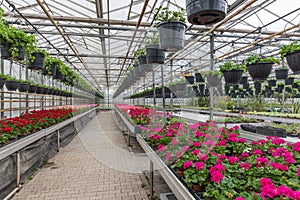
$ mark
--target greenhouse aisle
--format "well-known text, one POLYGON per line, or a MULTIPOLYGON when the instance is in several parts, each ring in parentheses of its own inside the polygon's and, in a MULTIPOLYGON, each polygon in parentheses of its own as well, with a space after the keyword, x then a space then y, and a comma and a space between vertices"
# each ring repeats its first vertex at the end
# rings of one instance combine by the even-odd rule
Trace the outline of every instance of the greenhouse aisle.
POLYGON ((91 121, 83 129, 73 140, 70 144, 63 148, 54 158, 50 159, 46 165, 14 196, 14 200, 20 199, 24 200, 45 199, 67 199, 71 200, 80 199, 111 199, 125 200, 136 199, 143 200, 148 199, 147 190, 141 186, 147 182, 141 171, 147 170, 149 163, 148 158, 144 155, 139 155, 129 152, 121 132, 113 121, 112 112, 108 111, 106 112, 101 112, 91 121))

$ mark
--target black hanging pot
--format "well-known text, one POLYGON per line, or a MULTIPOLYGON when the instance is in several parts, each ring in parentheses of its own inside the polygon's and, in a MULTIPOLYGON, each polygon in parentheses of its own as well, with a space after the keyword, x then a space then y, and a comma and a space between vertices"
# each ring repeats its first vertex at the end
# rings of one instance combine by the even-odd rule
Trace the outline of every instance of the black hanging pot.
POLYGON ((218 87, 221 83, 221 79, 223 78, 218 75, 208 75, 207 77, 206 75, 206 80, 208 84, 209 87, 218 87))
POLYGON ((227 1, 225 0, 186 0, 186 9, 188 20, 191 24, 198 25, 211 25, 216 23, 222 20, 226 17, 227 11, 227 1))
POLYGON ((19 82, 12 80, 6 80, 5 83, 6 88, 10 91, 16 91, 17 90, 19 86, 19 82))
POLYGON ((242 76, 239 82, 241 84, 246 84, 248 81, 248 76, 242 76))
POLYGON ((185 78, 188 84, 194 84, 194 76, 185 76, 185 78))
POLYGON ((37 87, 37 86, 30 85, 28 91, 30 93, 36 93, 37 87))
POLYGON ((29 88, 29 85, 26 83, 20 83, 19 86, 19 88, 18 88, 20 92, 27 92, 29 88))
POLYGON ((158 44, 154 44, 150 45, 146 45, 146 59, 148 64, 163 64, 165 60, 165 52, 161 49, 160 49, 158 44))
POLYGON ((4 78, 0 78, 0 89, 2 89, 5 83, 5 79, 4 78))
POLYGON ((243 83, 243 89, 247 89, 251 86, 250 85, 249 83, 245 83, 244 85, 243 83))
POLYGON ((261 89, 261 83, 259 82, 254 82, 254 85, 255 89, 261 89))
POLYGON ((241 78, 243 71, 244 70, 231 70, 229 71, 224 71, 223 73, 226 84, 231 85, 235 85, 239 84, 239 82, 241 78))
POLYGON ((196 81, 197 83, 204 82, 205 82, 201 74, 202 73, 195 73, 196 81))
POLYGON ((146 56, 142 56, 138 57, 138 59, 139 65, 143 65, 147 64, 147 60, 146 56))
MULTIPOLYGON (((296 83, 293 83, 292 86, 292 88, 298 88, 300 86, 296 83)), ((1 86, 1 85, 0 84, 0 86, 1 86)))
POLYGON ((192 86, 192 88, 194 92, 198 92, 198 86, 192 86))
POLYGON ((41 70, 45 69, 44 68, 44 61, 45 57, 43 53, 37 52, 33 52, 35 53, 31 53, 33 54, 31 55, 35 57, 34 61, 30 61, 32 60, 28 61, 30 62, 28 66, 28 69, 41 70))
POLYGON ((285 80, 285 85, 292 85, 294 82, 294 78, 290 77, 286 79, 285 80))
POLYGON ((299 50, 297 51, 291 52, 286 54, 286 58, 289 68, 294 72, 292 73, 296 74, 300 73, 300 52, 299 50))
POLYGON ((248 69, 248 71, 250 75, 254 81, 265 81, 268 77, 271 72, 272 68, 272 67, 274 63, 270 62, 259 62, 255 63, 247 65, 248 69))
POLYGON ((18 54, 17 59, 20 60, 24 60, 25 58, 25 48, 21 45, 19 43, 18 48, 18 54))
POLYGON ((57 79, 62 81, 63 79, 64 81, 65 76, 61 73, 57 71, 56 72, 56 76, 55 74, 54 79, 57 79))
POLYGON ((9 59, 13 56, 12 55, 9 51, 9 49, 10 49, 12 45, 8 42, 5 40, 6 41, 2 41, 1 46, 1 58, 5 59, 9 59))
POLYGON ((43 93, 44 94, 48 94, 49 90, 48 88, 44 88, 43 93))
POLYGON ((275 72, 276 79, 281 80, 281 79, 284 80, 288 78, 288 69, 276 69, 275 72))
POLYGON ((205 85, 203 84, 201 84, 197 87, 199 87, 199 91, 202 95, 204 92, 205 85))
POLYGON ((268 80, 268 85, 271 87, 276 86, 276 80, 268 80))
POLYGON ((293 92, 292 91, 292 88, 288 87, 285 87, 285 91, 289 93, 293 92))
POLYGON ((158 25, 158 30, 160 42, 160 48, 165 51, 174 52, 183 49, 184 45, 184 40, 186 27, 185 23, 178 21, 171 21, 167 22, 163 22, 158 25))

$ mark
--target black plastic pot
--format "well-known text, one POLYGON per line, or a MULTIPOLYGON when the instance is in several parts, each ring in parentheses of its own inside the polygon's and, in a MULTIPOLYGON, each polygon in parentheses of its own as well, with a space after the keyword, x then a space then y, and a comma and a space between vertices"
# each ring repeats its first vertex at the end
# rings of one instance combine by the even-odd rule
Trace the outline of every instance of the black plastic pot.
POLYGON ((192 88, 194 92, 198 92, 199 90, 198 91, 198 86, 192 86, 192 88))
POLYGON ((199 91, 202 95, 204 92, 205 85, 203 84, 199 84, 198 87, 199 87, 199 91))
POLYGON ((33 53, 32 52, 32 56, 36 57, 35 58, 33 62, 31 60, 28 66, 28 69, 41 70, 45 69, 44 68, 44 61, 45 57, 43 53, 37 52, 33 53))
POLYGON ((248 71, 250 75, 254 81, 265 81, 268 77, 271 72, 272 68, 272 67, 274 63, 270 62, 260 62, 252 64, 251 64, 246 67, 248 67, 248 71))
POLYGON ((287 79, 288 77, 288 69, 276 69, 275 72, 276 79, 281 80, 287 79))
POLYGON ((6 80, 5 83, 6 88, 10 91, 16 91, 17 90, 19 86, 19 82, 12 80, 6 80))
POLYGON ((27 92, 29 88, 29 85, 26 83, 20 83, 18 88, 20 92, 27 92))
POLYGON ((250 85, 249 83, 245 83, 244 85, 243 83, 243 89, 247 89, 251 86, 250 85))
POLYGON ((239 82, 241 78, 243 71, 241 70, 231 70, 229 71, 224 71, 223 73, 226 84, 231 85, 235 85, 239 84, 239 82))
POLYGON ((198 25, 209 25, 214 24, 222 20, 226 17, 227 11, 227 1, 225 0, 186 0, 186 9, 188 20, 191 24, 198 25))
POLYGON ((261 89, 261 83, 259 82, 254 82, 254 85, 255 89, 261 89))
POLYGON ((285 85, 292 85, 294 82, 294 78, 290 77, 286 79, 285 80, 285 85))
POLYGON ((9 51, 10 47, 11 49, 11 44, 6 41, 3 41, 1 44, 1 58, 6 59, 10 59, 12 56, 10 52, 9 51))
POLYGON ((285 91, 291 93, 292 92, 292 88, 290 87, 285 87, 285 91))
POLYGON ((147 45, 146 48, 146 59, 148 64, 163 64, 165 60, 165 52, 161 49, 160 49, 158 44, 154 44, 152 45, 147 45))
POLYGON ((185 78, 188 84, 194 84, 194 76, 185 76, 185 78))
POLYGON ((142 56, 138 57, 138 59, 139 65, 143 65, 147 64, 147 61, 146 56, 142 56))
POLYGON ((17 59, 20 60, 24 60, 25 58, 25 48, 21 45, 19 43, 18 48, 18 54, 17 59))
POLYGON ((256 129, 256 133, 263 135, 274 136, 282 137, 285 138, 287 134, 286 135, 286 131, 285 129, 270 127, 272 126, 257 126, 256 129))
POLYGON ((248 81, 248 76, 242 76, 239 82, 241 84, 246 84, 248 81))
POLYGON ((293 51, 295 52, 287 53, 286 55, 286 59, 289 67, 293 72, 295 74, 299 74, 300 72, 300 51, 293 51))
POLYGON ((57 71, 55 77, 54 75, 54 79, 57 79, 62 81, 62 79, 63 81, 65 77, 64 76, 64 75, 57 71))
POLYGON ((268 80, 268 85, 271 87, 276 86, 276 80, 268 80))
POLYGON ((186 26, 183 22, 177 21, 170 21, 168 22, 164 22, 159 24, 158 26, 158 30, 160 42, 160 48, 165 51, 174 52, 183 49, 184 45, 184 41, 186 26))
POLYGON ((36 94, 43 94, 44 88, 42 87, 37 87, 36 92, 36 94))
POLYGON ((241 124, 240 126, 243 130, 251 132, 256 133, 256 126, 248 124, 241 124))
POLYGON ((37 87, 37 86, 30 85, 28 91, 30 93, 36 93, 37 87))
POLYGON ((205 81, 202 76, 201 73, 195 73, 196 82, 198 83, 201 82, 205 82, 205 81))
POLYGON ((221 84, 221 80, 222 78, 217 75, 214 75, 210 76, 206 76, 206 80, 208 84, 209 87, 219 87, 217 86, 221 84))
POLYGON ((4 78, 0 78, 0 89, 2 89, 5 83, 5 79, 4 78))

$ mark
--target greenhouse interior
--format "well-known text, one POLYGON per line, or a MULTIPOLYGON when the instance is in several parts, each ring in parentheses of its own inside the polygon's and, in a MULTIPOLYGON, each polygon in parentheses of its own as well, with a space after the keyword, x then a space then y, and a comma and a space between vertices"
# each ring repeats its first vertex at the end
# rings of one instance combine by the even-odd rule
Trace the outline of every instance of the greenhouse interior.
POLYGON ((7 200, 225 200, 300 200, 300 0, 113 0, 0 0, 0 54, 1 58, 0 79, 0 199, 7 200))

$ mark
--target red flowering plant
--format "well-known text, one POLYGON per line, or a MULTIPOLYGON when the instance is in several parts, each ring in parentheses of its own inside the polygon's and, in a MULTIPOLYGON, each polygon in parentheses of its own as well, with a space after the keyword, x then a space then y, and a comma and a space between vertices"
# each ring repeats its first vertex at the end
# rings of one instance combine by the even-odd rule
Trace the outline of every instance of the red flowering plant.
POLYGON ((19 116, 11 118, 6 118, 0 121, 0 146, 8 143, 12 141, 28 135, 40 130, 51 126, 70 118, 75 115, 79 113, 83 110, 90 109, 94 105, 84 105, 80 106, 67 106, 63 108, 57 108, 46 110, 34 110, 27 113, 23 113, 19 116))
POLYGON ((125 116, 126 117, 135 125, 146 125, 150 123, 154 112, 152 109, 148 108, 144 108, 137 106, 133 106, 125 104, 116 104, 115 107, 122 111, 125 116))

